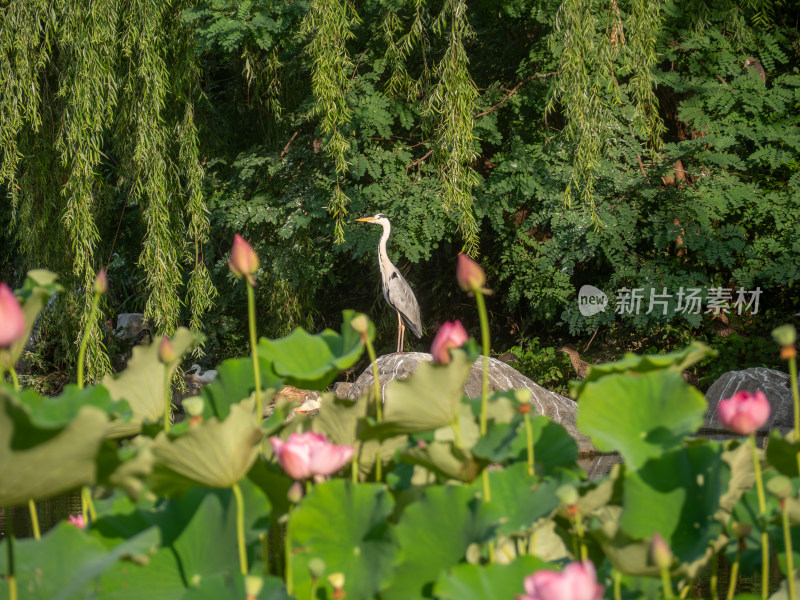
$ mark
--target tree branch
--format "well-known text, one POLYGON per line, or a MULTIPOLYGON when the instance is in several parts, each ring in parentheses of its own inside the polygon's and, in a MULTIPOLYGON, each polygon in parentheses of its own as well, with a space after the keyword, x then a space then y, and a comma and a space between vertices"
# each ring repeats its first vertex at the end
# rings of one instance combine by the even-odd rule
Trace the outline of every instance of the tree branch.
POLYGON ((475 120, 492 112, 498 108, 508 100, 513 95, 519 90, 521 86, 535 78, 544 78, 556 74, 557 70, 552 72, 541 74, 535 74, 519 82, 515 87, 511 89, 505 97, 497 103, 485 111, 474 116, 475 120))

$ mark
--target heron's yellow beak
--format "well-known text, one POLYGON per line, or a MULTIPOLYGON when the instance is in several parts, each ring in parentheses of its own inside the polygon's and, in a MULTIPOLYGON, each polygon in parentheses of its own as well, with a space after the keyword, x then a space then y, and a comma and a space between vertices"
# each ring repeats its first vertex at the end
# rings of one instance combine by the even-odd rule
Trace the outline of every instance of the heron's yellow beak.
POLYGON ((374 217, 367 217, 365 218, 357 218, 356 221, 367 222, 371 222, 375 220, 374 217))

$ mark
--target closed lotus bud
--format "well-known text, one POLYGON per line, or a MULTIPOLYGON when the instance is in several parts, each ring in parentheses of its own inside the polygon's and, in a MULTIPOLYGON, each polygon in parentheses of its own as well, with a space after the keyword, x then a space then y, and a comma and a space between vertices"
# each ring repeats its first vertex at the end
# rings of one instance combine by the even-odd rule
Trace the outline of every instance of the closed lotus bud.
POLYGON ((26 326, 23 312, 18 300, 6 283, 2 282, 0 285, 0 348, 8 348, 15 342, 24 335, 26 326))
POLYGON ((573 485, 565 484, 556 489, 556 495, 561 504, 568 507, 577 504, 579 497, 577 489, 573 485))
POLYGON ((651 548, 651 556, 653 563, 661 569, 669 569, 672 562, 672 553, 667 543, 659 533, 655 533, 653 537, 651 548))
POLYGON ((772 332, 772 336, 775 342, 780 346, 791 346, 795 344, 797 340, 797 332, 795 326, 791 324, 786 324, 775 328, 772 332))
POLYGON ((465 254, 461 253, 458 257, 457 272, 457 280, 463 291, 480 292, 486 283, 486 276, 484 271, 479 264, 465 254))
POLYGON ((201 397, 197 396, 193 396, 184 399, 181 403, 184 409, 184 411, 190 415, 190 417, 198 417, 202 415, 204 408, 204 403, 201 397))
POLYGON ((251 246, 237 233, 235 235, 230 259, 228 263, 230 270, 238 277, 246 277, 251 286, 256 284, 253 275, 257 272, 259 265, 259 260, 257 255, 251 246))
POLYGON ((252 599, 255 600, 262 591, 264 583, 263 578, 259 576, 247 575, 245 578, 245 592, 248 600, 252 599))
POLYGON ((172 364, 176 359, 176 354, 173 346, 168 337, 163 336, 159 346, 158 355, 159 359, 163 364, 168 365, 172 364))
POLYGON ((367 316, 361 313, 353 318, 350 323, 351 328, 363 335, 367 334, 369 322, 367 316))
POLYGON ((327 577, 328 581, 334 589, 339 590, 343 589, 345 582, 345 575, 340 572, 336 572, 338 573, 333 573, 327 577))
POLYGON ((302 501, 304 494, 304 489, 302 483, 296 480, 290 487, 287 493, 287 497, 288 501, 292 504, 297 504, 302 501))
POLYGON ((736 521, 731 524, 731 531, 737 538, 742 539, 748 536, 752 530, 752 525, 736 521))
POLYGON ((736 392, 731 398, 721 400, 718 404, 717 412, 719 419, 723 426, 742 435, 748 435, 754 433, 766 423, 770 415, 771 407, 767 397, 762 391, 759 390, 753 393, 745 391, 736 392))
POLYGON ((323 576, 325 572, 326 568, 325 562, 317 557, 310 560, 308 564, 308 568, 312 578, 317 579, 323 576))
POLYGON ((450 348, 457 348, 464 344, 468 339, 468 335, 466 330, 459 320, 451 322, 445 322, 440 328, 431 345, 431 352, 434 362, 441 364, 448 364, 451 360, 449 352, 450 348))
POLYGON ((95 293, 100 294, 105 294, 108 289, 107 277, 105 269, 101 269, 97 274, 94 283, 94 289, 95 293))

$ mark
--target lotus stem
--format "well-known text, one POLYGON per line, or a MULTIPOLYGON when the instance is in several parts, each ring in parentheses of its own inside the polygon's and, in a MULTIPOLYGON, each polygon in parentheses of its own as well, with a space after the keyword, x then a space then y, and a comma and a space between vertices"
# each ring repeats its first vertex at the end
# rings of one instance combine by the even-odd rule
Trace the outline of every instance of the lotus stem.
MULTIPOLYGON (((371 363, 373 375, 373 393, 375 400, 376 419, 378 423, 382 423, 382 402, 379 377, 379 373, 376 355, 373 345, 368 335, 364 332, 362 338, 366 346, 371 363)), ((376 482, 382 482, 382 461, 379 441, 378 447, 376 451, 376 458, 375 471, 376 482)))
POLYGON ((719 559, 718 554, 714 553, 711 560, 710 592, 711 598, 713 600, 718 600, 718 581, 719 577, 718 573, 719 569, 719 559))
POLYGON ((81 489, 81 498, 84 517, 92 523, 96 522, 97 516, 94 504, 92 498, 91 489, 87 486, 83 486, 81 489))
POLYGON ((759 525, 762 529, 761 537, 762 543, 762 575, 761 590, 762 600, 767 600, 769 588, 769 540, 765 525, 763 522, 766 514, 766 506, 764 489, 762 475, 755 438, 755 434, 750 434, 750 440, 752 449, 755 475, 760 514, 759 525))
POLYGON ((581 561, 588 561, 588 550, 584 541, 584 534, 581 516, 580 511, 575 511, 574 521, 579 548, 581 561))
POLYGON ((19 392, 20 388, 19 380, 12 364, 8 369, 12 381, 13 389, 19 392))
MULTIPOLYGON (((798 392, 798 380, 796 356, 791 356, 788 360, 788 364, 790 376, 790 380, 793 397, 795 445, 796 444, 800 443, 800 392, 798 392)), ((798 471, 800 474, 800 451, 797 451, 796 458, 798 466, 798 471)))
POLYGON ((269 546, 269 535, 266 533, 259 534, 260 547, 261 545, 262 560, 264 567, 264 576, 266 577, 270 575, 270 569, 269 546))
POLYGON ((529 413, 524 413, 524 422, 526 435, 527 449, 527 454, 528 476, 535 476, 534 448, 533 437, 529 413))
POLYGON ((488 359, 490 351, 490 339, 488 319, 485 303, 483 295, 480 291, 475 291, 476 300, 479 316, 481 329, 483 361, 482 378, 481 413, 480 418, 480 435, 486 435, 487 430, 488 396, 489 396, 488 387, 488 359))
POLYGON ((85 356, 87 349, 89 337, 95 321, 99 304, 100 294, 95 291, 89 318, 84 329, 78 356, 77 369, 77 385, 79 389, 83 389, 84 385, 84 372, 85 356))
POLYGON ((490 482, 487 469, 485 467, 482 472, 482 478, 484 497, 484 502, 491 502, 491 493, 490 482))
POLYGON ((241 574, 246 576, 248 572, 246 549, 245 543, 244 520, 244 504, 242 494, 237 482, 233 483, 232 489, 235 497, 237 510, 236 517, 236 522, 239 558, 240 562, 240 568, 241 574))
POLYGON ((169 433, 170 429, 171 405, 171 401, 170 397, 171 393, 170 385, 171 373, 168 365, 164 365, 163 369, 164 375, 164 403, 163 426, 164 433, 169 433))
POLYGON ((34 538, 37 540, 40 540, 40 530, 37 511, 35 503, 33 499, 28 499, 28 505, 34 538))
POLYGON ((258 422, 260 423, 263 417, 263 413, 261 397, 261 389, 260 372, 257 347, 255 299, 253 287, 248 280, 246 283, 248 302, 248 314, 251 351, 254 373, 255 391, 256 409, 258 422))
MULTIPOLYGON (((285 568, 286 590, 287 595, 290 596, 293 594, 293 583, 292 560, 290 533, 290 525, 291 519, 289 518, 286 523, 285 550, 285 568)), ((289 517, 291 517, 291 507, 289 510, 289 517)))
MULTIPOLYGON (((661 568, 661 573, 662 587, 664 591, 664 598, 668 600, 673 598, 672 585, 668 566, 663 568, 661 568)), ((714 598, 713 594, 711 598, 714 598)))
POLYGON ((788 512, 785 506, 785 499, 781 499, 780 503, 786 558, 787 582, 789 593, 789 598, 796 599, 795 590, 792 543, 791 535, 788 512))
POLYGON ((740 558, 741 550, 740 546, 738 546, 734 561, 731 567, 730 575, 730 579, 726 600, 733 600, 735 592, 737 582, 740 558))
POLYGON ((613 576, 613 594, 614 600, 621 600, 622 597, 621 592, 621 573, 619 570, 615 570, 613 576))
MULTIPOLYGON (((9 596, 9 600, 17 600, 17 585, 15 575, 14 552, 14 539, 13 524, 7 517, 6 524, 7 529, 6 533, 8 548, 7 556, 8 572, 9 596)), ((5 513, 8 517, 8 510, 6 506, 5 513)))

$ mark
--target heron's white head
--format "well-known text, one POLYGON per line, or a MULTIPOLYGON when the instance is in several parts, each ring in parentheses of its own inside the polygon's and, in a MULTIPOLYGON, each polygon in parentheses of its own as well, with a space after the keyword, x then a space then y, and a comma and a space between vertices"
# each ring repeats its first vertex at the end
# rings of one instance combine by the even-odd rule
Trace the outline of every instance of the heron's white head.
POLYGON ((384 213, 379 213, 371 217, 360 218, 356 219, 356 221, 372 223, 382 225, 389 225, 390 223, 388 218, 384 213))
POLYGON ((193 371, 195 371, 198 373, 202 370, 201 366, 198 364, 193 364, 187 371, 187 373, 189 373, 193 371))

